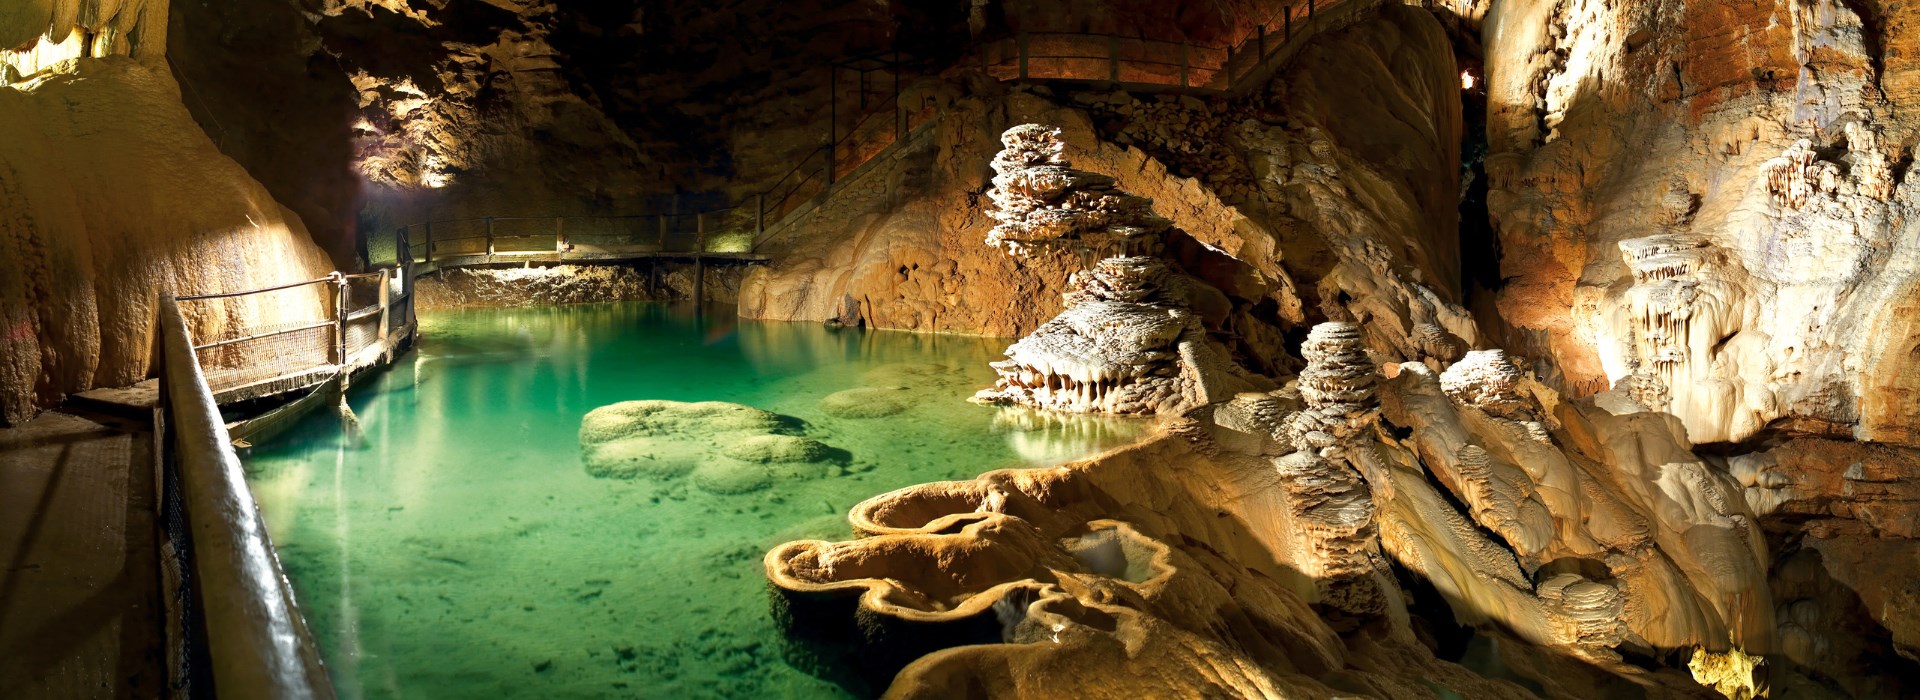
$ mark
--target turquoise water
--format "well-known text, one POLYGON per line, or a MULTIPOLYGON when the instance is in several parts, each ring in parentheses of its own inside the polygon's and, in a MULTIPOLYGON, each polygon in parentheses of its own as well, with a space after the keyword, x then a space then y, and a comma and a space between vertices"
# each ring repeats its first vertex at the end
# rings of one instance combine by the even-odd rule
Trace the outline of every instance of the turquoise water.
POLYGON ((347 432, 333 413, 322 412, 246 456, 252 488, 341 697, 713 697, 834 698, 843 690, 786 665, 768 607, 760 559, 773 544, 800 538, 846 538, 846 509, 869 496, 911 484, 971 477, 990 468, 1058 462, 1123 444, 1144 427, 1134 422, 1092 419, 1068 421, 974 405, 963 400, 993 378, 986 363, 998 357, 1006 341, 882 332, 835 331, 817 324, 737 322, 726 309, 702 318, 661 304, 627 303, 422 314, 420 348, 384 374, 360 381, 350 398, 360 429, 347 432), (729 496, 703 490, 690 478, 595 478, 582 467, 580 418, 595 407, 633 399, 736 402, 803 419, 809 436, 852 455, 810 478, 778 478, 763 490, 729 496), (841 419, 820 407, 828 394, 873 385, 912 398, 900 414, 841 419))

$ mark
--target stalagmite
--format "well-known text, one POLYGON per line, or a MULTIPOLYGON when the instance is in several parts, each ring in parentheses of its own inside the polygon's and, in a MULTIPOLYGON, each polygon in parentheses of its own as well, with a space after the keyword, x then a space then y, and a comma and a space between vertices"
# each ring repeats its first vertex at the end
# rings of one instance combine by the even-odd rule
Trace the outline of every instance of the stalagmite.
POLYGON ((1073 169, 1065 157, 1060 128, 1026 123, 1009 129, 1001 137, 1004 147, 991 163, 996 173, 988 197, 995 205, 987 212, 997 223, 985 239, 989 245, 1002 248, 1017 258, 1029 255, 1035 247, 1074 246, 1109 255, 1157 251, 1158 237, 1172 224, 1150 212, 1151 200, 1120 193, 1110 177, 1073 169))
POLYGON ((1301 347, 1308 366, 1300 373, 1299 390, 1308 407, 1290 418, 1285 431, 1291 441, 1302 448, 1330 448, 1336 442, 1355 436, 1371 425, 1377 412, 1377 401, 1372 392, 1378 373, 1361 343, 1361 331, 1355 323, 1327 322, 1315 326, 1301 347))
MULTIPOLYGON (((991 364, 1000 376, 993 388, 980 391, 974 400, 986 403, 1014 403, 1076 413, 1175 414, 1269 384, 1239 368, 1207 334, 1205 323, 1194 311, 1194 294, 1206 285, 1171 270, 1163 260, 1147 255, 1115 255, 1072 275, 1064 298, 1068 308, 1007 349, 1008 359, 991 364)), ((996 173, 989 195, 996 206, 989 212, 998 222, 987 242, 1021 258, 1043 245, 1107 252, 1156 252, 1169 222, 1151 214, 1149 200, 1116 192, 1110 178, 1068 169, 1058 128, 1029 124, 1011 128, 1002 135, 1003 150, 992 160, 996 173)))
POLYGON ((1526 420, 1532 417, 1531 402, 1520 393, 1519 386, 1524 377, 1507 357, 1503 349, 1471 351, 1441 375, 1440 384, 1449 397, 1461 403, 1477 407, 1495 416, 1516 420, 1526 420))

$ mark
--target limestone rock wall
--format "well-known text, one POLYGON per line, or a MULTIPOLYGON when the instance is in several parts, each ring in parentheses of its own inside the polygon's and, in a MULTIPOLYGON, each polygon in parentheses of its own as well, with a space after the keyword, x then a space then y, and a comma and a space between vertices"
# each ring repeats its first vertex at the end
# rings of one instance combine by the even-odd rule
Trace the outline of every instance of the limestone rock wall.
MULTIPOLYGON (((931 131, 882 167, 844 185, 822 207, 804 215, 770 242, 775 264, 749 274, 743 286, 741 312, 744 317, 784 320, 821 320, 841 317, 849 307, 860 321, 874 327, 1011 336, 1024 334, 1059 312, 1068 274, 1090 262, 1066 251, 1046 251, 1017 260, 983 244, 996 221, 984 214, 984 193, 993 172, 986 166, 1000 149, 999 133, 1021 122, 1060 125, 1068 159, 1081 169, 1114 177, 1116 188, 1154 200, 1153 212, 1205 243, 1237 244, 1254 223, 1227 207, 1196 182, 1170 176, 1163 166, 1136 149, 1121 149, 1097 139, 1085 114, 1028 92, 1005 93, 991 83, 974 85, 980 92, 951 93, 931 131)), ((1245 278, 1243 286, 1262 292, 1276 284, 1245 278)))
POLYGON ((400 226, 427 220, 491 216, 533 216, 637 212, 650 194, 672 188, 662 166, 568 78, 554 44, 562 10, 552 3, 514 2, 448 7, 443 3, 318 0, 310 3, 268 3, 244 13, 214 4, 188 4, 175 14, 169 57, 186 90, 187 105, 224 151, 241 162, 306 221, 339 266, 358 266, 357 238, 364 234, 373 259, 391 259, 391 236, 400 226))
MULTIPOLYGON (((181 104, 180 89, 165 69, 117 56, 79 60, 73 70, 0 92, 0 193, 0 348, 0 421, 22 421, 74 391, 133 383, 148 375, 156 298, 163 293, 191 294, 247 289, 324 276, 333 268, 299 221, 232 160, 222 155, 181 104)), ((248 318, 199 318, 196 331, 235 321, 261 323, 317 317, 318 308, 255 309, 248 318)))
POLYGON ((128 56, 151 64, 164 55, 169 3, 164 0, 23 0, 0 7, 0 86, 51 67, 56 63, 80 57, 128 56))
MULTIPOLYGON (((691 300, 694 295, 694 266, 681 263, 661 266, 658 270, 642 265, 557 265, 548 267, 466 268, 442 270, 417 282, 416 308, 422 310, 467 307, 514 307, 621 301, 652 301, 691 300)), ((705 269, 706 281, 702 294, 712 303, 734 303, 743 269, 735 266, 710 266, 705 269)))
POLYGON ((1880 2, 1624 3, 1502 2, 1486 19, 1490 210, 1504 253, 1499 314, 1523 331, 1514 342, 1550 362, 1540 368, 1573 394, 1591 393, 1626 379, 1659 387, 1695 442, 1741 441, 1770 426, 1830 435, 1912 443, 1920 413, 1911 409, 1920 334, 1906 308, 1920 292, 1914 209, 1920 197, 1906 170, 1915 132, 1913 87, 1919 67, 1903 48, 1913 9, 1880 2))
POLYGON ((956 74, 931 135, 884 170, 855 183, 784 233, 772 251, 779 262, 746 281, 741 312, 748 317, 816 320, 843 316, 849 309, 870 326, 1010 335, 1026 333, 1056 313, 1066 274, 1084 262, 1043 256, 1016 262, 998 259, 978 246, 994 223, 980 212, 1000 129, 1027 122, 1059 125, 1075 168, 1113 177, 1118 189, 1154 200, 1152 210, 1200 243, 1188 268, 1208 266, 1204 256, 1220 256, 1219 273, 1205 280, 1254 310, 1260 323, 1237 324, 1255 354, 1272 355, 1282 341, 1253 327, 1284 328, 1322 319, 1366 320, 1369 346, 1398 354, 1415 352, 1417 329, 1432 325, 1470 344, 1479 336, 1460 299, 1454 208, 1458 197, 1459 98, 1451 48, 1438 23, 1424 11, 1390 5, 1372 22, 1315 41, 1275 80, 1271 89, 1227 107, 1230 117, 1197 128, 1220 137, 1199 159, 1166 141, 1128 137, 1149 120, 1211 108, 1185 100, 1155 101, 1152 115, 1102 94, 1065 96, 1022 90, 1003 95, 999 87, 956 74), (1200 161, 1223 163, 1205 171, 1181 171, 1200 161))

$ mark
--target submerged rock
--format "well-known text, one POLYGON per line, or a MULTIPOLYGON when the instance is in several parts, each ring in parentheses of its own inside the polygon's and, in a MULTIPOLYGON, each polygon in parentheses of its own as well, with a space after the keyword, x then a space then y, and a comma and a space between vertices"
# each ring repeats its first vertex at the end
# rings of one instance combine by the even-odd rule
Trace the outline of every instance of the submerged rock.
POLYGON ((765 489, 777 479, 813 479, 833 474, 851 458, 849 453, 804 436, 807 427, 805 421, 743 405, 721 402, 686 402, 644 400, 623 402, 596 409, 583 418, 580 434, 583 464, 590 475, 601 478, 633 479, 642 477, 664 480, 692 473, 695 486, 716 494, 739 494, 765 489))
POLYGON ((711 493, 726 495, 747 493, 766 489, 772 482, 772 477, 765 465, 729 460, 716 460, 702 466, 693 472, 694 483, 700 488, 711 493))
POLYGON ((836 450, 816 440, 802 437, 775 434, 751 437, 728 445, 722 450, 725 456, 744 462, 770 463, 826 461, 832 459, 836 450))
POLYGON ((838 392, 829 395, 820 401, 821 410, 834 417, 856 419, 869 419, 901 414, 913 406, 908 392, 904 391, 904 387, 862 387, 838 392))

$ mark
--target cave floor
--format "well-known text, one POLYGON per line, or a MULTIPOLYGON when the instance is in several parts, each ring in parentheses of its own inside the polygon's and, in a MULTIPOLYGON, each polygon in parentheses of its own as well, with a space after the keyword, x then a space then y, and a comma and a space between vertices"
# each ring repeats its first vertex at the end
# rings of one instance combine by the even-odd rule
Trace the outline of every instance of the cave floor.
POLYGON ((151 431, 113 418, 48 412, 18 427, 0 430, 0 562, 6 567, 0 571, 0 698, 158 697, 165 693, 165 657, 156 552, 154 479, 151 468, 151 431))

